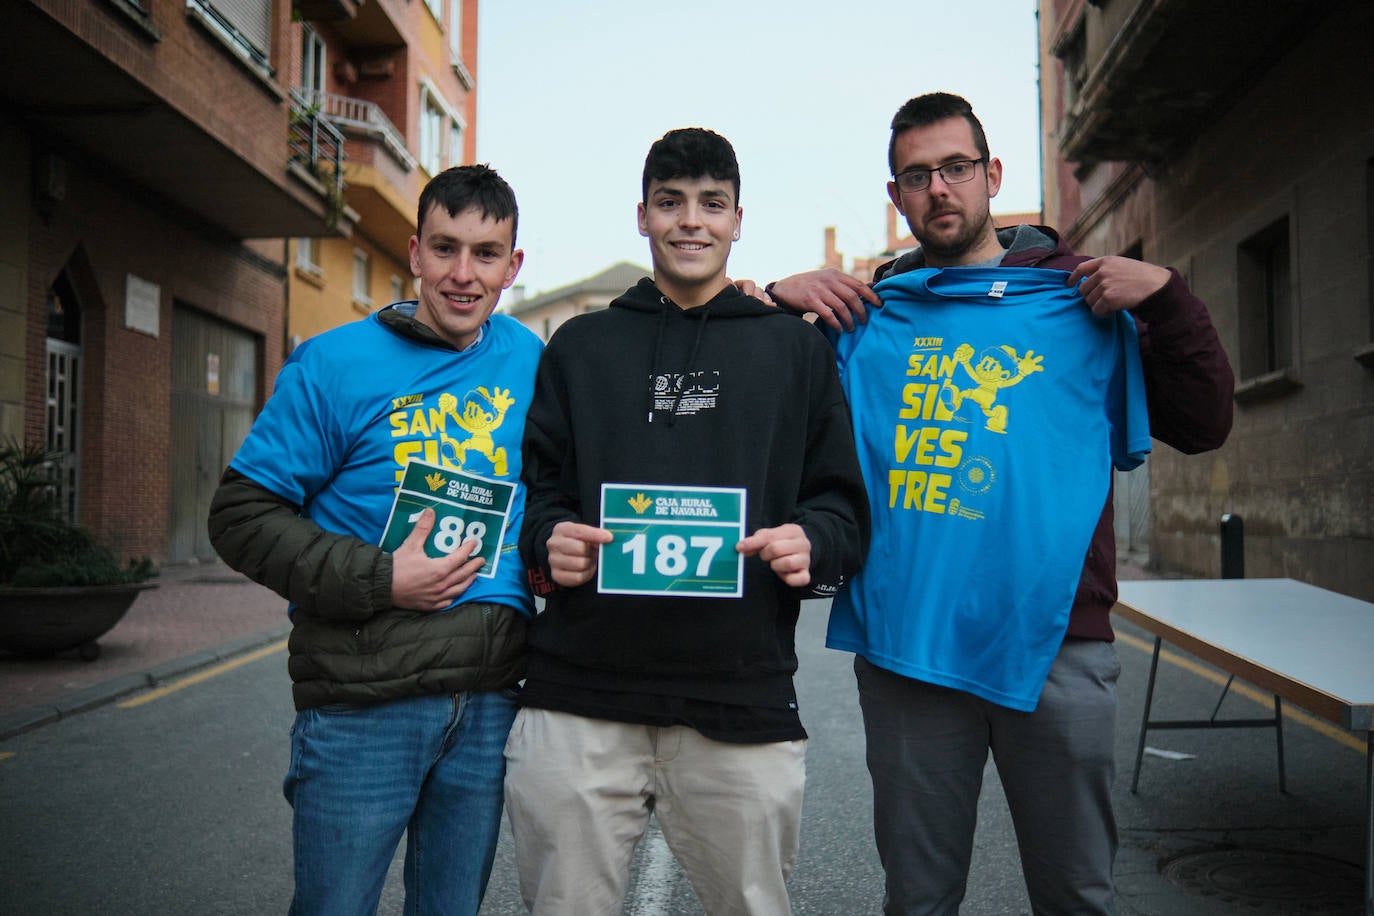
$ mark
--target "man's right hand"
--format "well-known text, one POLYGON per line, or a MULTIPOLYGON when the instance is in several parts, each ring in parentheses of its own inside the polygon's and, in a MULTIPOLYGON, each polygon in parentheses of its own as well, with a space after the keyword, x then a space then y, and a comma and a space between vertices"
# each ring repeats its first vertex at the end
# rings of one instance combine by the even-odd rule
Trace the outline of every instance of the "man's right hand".
POLYGON ((837 331, 853 331, 856 322, 865 323, 867 306, 881 307, 881 300, 869 285, 833 267, 793 275, 771 284, 770 291, 774 299, 795 311, 809 312, 837 331))
POLYGON ((479 544, 474 540, 465 541, 451 553, 443 557, 433 558, 425 554, 424 545, 434 526, 436 518, 433 509, 425 509, 421 513, 412 531, 392 555, 393 561, 391 592, 391 602, 394 606, 423 611, 437 611, 446 609, 471 585, 484 562, 480 557, 472 557, 479 544))
POLYGON ((608 530, 580 523, 564 521, 555 525, 547 543, 549 562, 552 578, 556 584, 566 587, 575 587, 590 581, 597 569, 598 545, 609 543, 613 540, 613 534, 608 530))

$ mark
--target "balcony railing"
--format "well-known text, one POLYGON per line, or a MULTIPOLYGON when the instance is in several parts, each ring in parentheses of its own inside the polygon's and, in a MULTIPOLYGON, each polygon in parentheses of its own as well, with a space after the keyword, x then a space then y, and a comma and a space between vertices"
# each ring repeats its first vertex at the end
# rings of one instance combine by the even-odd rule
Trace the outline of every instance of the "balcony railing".
POLYGON ((292 90, 292 95, 308 107, 318 111, 334 125, 346 131, 360 133, 380 141, 389 154, 407 171, 413 170, 418 163, 407 149, 401 134, 376 103, 314 90, 298 88, 292 90))
POLYGON ((332 207, 342 208, 344 181, 343 175, 344 136, 309 99, 293 90, 288 141, 291 161, 299 164, 317 179, 326 184, 332 207))
POLYGON ((1123 0, 1114 3, 1062 4, 1068 11, 1049 47, 1064 62, 1066 110, 1057 130, 1061 155, 1072 162, 1127 161, 1154 167, 1167 163, 1217 124, 1221 117, 1310 32, 1343 6, 1334 0, 1123 0))

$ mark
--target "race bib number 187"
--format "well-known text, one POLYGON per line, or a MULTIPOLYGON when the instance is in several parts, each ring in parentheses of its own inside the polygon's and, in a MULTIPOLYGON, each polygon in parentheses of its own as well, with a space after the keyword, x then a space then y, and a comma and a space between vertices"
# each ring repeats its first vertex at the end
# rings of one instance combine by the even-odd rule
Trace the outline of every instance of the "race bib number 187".
POLYGON ((734 547, 745 534, 745 491, 741 489, 629 484, 603 484, 601 492, 601 527, 613 532, 613 541, 600 547, 598 563, 598 589, 600 593, 705 597, 741 597, 742 591, 743 558, 734 547))

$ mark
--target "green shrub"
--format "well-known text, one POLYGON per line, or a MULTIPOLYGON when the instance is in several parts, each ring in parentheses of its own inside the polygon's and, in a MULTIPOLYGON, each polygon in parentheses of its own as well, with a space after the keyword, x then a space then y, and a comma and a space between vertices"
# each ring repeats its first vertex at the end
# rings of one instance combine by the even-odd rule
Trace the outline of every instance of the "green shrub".
POLYGON ((0 584, 27 587, 98 585, 139 582, 156 575, 157 569, 147 557, 121 566, 111 552, 97 542, 87 529, 68 520, 62 512, 53 480, 59 453, 9 440, 0 441, 0 584))

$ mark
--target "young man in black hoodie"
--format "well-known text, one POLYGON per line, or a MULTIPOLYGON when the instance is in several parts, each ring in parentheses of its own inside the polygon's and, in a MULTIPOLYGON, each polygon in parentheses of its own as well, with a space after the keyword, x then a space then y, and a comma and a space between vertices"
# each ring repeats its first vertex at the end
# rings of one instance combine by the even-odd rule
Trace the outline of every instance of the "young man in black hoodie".
POLYGON ((652 811, 708 913, 790 913, 785 883, 797 854, 806 738, 796 704, 794 633, 802 597, 830 597, 861 564, 868 540, 867 502, 832 353, 816 330, 734 289, 726 277, 726 260, 740 228, 738 165, 729 142, 708 130, 671 130, 653 145, 646 160, 637 223, 650 242, 654 271, 604 311, 580 316, 559 327, 541 361, 523 443, 528 501, 520 545, 535 591, 547 600, 530 633, 531 655, 520 713, 507 746, 507 797, 523 897, 533 913, 562 915, 619 912, 631 855, 652 811), (729 539, 692 535, 701 520, 738 523, 729 539), (654 520, 683 520, 683 527, 663 529, 654 520), (778 386, 801 378, 801 392, 778 386))

